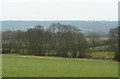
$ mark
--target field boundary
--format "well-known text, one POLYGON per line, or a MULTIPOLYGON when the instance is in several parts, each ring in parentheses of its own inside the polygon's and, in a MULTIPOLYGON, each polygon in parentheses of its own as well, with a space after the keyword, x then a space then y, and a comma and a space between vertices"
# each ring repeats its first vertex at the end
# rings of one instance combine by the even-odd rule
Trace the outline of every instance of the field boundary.
MULTIPOLYGON (((100 60, 102 61, 107 60, 105 61, 117 62, 118 64, 118 61, 115 61, 111 59, 99 58, 72 58, 62 57, 48 56, 40 56, 26 55, 17 55, 17 53, 15 57, 19 57, 30 58, 35 58, 48 59, 56 59, 69 60, 87 60, 96 61, 100 61, 100 60)), ((3 55, 7 55, 9 54, 5 54, 3 55)), ((12 54, 11 53, 11 55, 12 55, 12 54)))
POLYGON ((117 77, 2 77, 2 79, 120 79, 117 77))

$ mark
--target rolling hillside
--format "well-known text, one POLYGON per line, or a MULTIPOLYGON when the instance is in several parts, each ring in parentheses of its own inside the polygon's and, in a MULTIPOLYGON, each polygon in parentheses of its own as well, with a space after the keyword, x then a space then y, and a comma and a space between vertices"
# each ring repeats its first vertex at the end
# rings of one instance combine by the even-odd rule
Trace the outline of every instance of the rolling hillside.
POLYGON ((118 23, 117 21, 75 21, 69 20, 71 21, 67 20, 69 21, 2 21, 2 31, 11 30, 25 30, 31 27, 33 27, 37 25, 41 25, 47 27, 51 25, 53 23, 59 23, 57 22, 64 24, 68 24, 78 27, 82 29, 84 33, 86 33, 90 31, 93 31, 103 35, 107 35, 109 31, 110 28, 114 28, 117 27, 118 23))

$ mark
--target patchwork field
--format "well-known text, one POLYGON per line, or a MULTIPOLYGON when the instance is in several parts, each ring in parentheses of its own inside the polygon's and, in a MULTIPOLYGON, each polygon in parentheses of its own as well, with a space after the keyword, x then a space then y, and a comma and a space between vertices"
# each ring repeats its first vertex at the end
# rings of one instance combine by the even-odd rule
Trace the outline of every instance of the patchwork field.
POLYGON ((110 60, 98 60, 86 59, 82 59, 74 58, 76 59, 71 58, 67 58, 51 57, 33 56, 28 56, 12 54, 3 54, 2 57, 2 73, 3 77, 117 77, 118 75, 118 62, 110 60))

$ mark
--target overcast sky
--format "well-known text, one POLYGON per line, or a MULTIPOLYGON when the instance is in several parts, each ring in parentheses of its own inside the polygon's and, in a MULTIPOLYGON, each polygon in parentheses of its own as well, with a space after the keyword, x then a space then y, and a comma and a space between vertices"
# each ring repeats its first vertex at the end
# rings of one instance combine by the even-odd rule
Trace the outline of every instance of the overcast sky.
POLYGON ((1 10, 0 8, 0 16, 2 11, 2 18, 0 18, 0 20, 44 20, 42 21, 51 20, 112 20, 117 21, 118 19, 118 1, 120 0, 1 0, 2 8, 1 10))

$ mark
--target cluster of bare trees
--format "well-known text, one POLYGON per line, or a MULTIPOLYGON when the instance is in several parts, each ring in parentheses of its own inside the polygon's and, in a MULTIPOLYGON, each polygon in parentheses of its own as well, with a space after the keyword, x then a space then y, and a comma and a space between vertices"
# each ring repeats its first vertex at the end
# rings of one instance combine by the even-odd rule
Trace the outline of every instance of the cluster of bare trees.
POLYGON ((3 49, 3 53, 12 53, 10 52, 18 53, 26 55, 33 55, 44 56, 48 55, 49 56, 51 55, 64 57, 68 57, 68 55, 72 57, 78 57, 83 58, 81 57, 86 57, 86 51, 88 51, 88 43, 84 35, 82 34, 80 29, 76 27, 74 27, 70 25, 65 25, 58 23, 57 24, 53 24, 48 28, 42 27, 44 26, 39 25, 33 28, 31 28, 26 31, 9 31, 3 32, 3 43, 2 41, 3 49))
MULTIPOLYGON (((90 57, 90 55, 85 53, 89 53, 87 52, 91 51, 90 48, 92 48, 92 53, 93 52, 97 52, 93 49, 95 49, 95 47, 104 46, 108 46, 108 48, 101 51, 105 51, 115 52, 115 58, 116 60, 120 60, 119 57, 120 56, 118 52, 118 29, 111 29, 109 33, 109 39, 105 40, 101 39, 101 37, 97 34, 92 32, 85 36, 84 35, 78 27, 74 27, 70 25, 65 25, 58 23, 57 24, 53 24, 49 27, 47 27, 47 28, 40 25, 36 26, 37 27, 27 29, 27 31, 20 31, 22 30, 14 31, 6 31, 2 33, 2 53, 17 53, 27 55, 47 56, 53 56, 70 57, 77 57, 81 58, 86 57, 90 57)), ((100 53, 101 50, 99 50, 100 53)))

